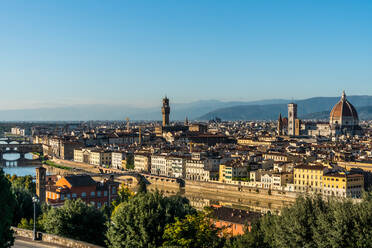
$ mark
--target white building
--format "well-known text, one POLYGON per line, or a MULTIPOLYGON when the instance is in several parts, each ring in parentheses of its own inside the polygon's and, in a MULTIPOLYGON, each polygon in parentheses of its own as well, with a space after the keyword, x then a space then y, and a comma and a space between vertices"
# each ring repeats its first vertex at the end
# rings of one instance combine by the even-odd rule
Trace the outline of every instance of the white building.
POLYGON ((143 172, 150 172, 151 168, 151 159, 149 154, 141 153, 136 153, 134 156, 134 168, 136 171, 143 172))
POLYGON ((122 169, 122 161, 124 157, 124 153, 120 152, 112 152, 111 157, 111 166, 114 168, 118 169, 122 169))
POLYGON ((170 177, 183 178, 185 175, 185 158, 180 156, 170 156, 166 154, 162 154, 160 155, 152 155, 151 158, 151 174, 170 177))
POLYGON ((168 157, 166 160, 166 166, 167 176, 171 177, 180 178, 184 178, 185 176, 185 160, 183 157, 179 157, 171 156, 173 157, 168 157))
POLYGON ((191 180, 203 181, 214 180, 218 180, 219 169, 219 165, 222 163, 227 161, 226 159, 222 159, 218 157, 214 158, 208 157, 204 157, 198 156, 201 154, 192 154, 192 159, 190 159, 186 160, 186 163, 185 178, 191 180))
POLYGON ((262 183, 264 188, 271 189, 273 184, 273 180, 272 173, 268 172, 264 172, 261 176, 261 183, 262 183))
POLYGON ((168 156, 164 154, 162 155, 152 155, 151 158, 151 174, 162 176, 167 176, 168 171, 167 170, 167 161, 166 156, 168 156))

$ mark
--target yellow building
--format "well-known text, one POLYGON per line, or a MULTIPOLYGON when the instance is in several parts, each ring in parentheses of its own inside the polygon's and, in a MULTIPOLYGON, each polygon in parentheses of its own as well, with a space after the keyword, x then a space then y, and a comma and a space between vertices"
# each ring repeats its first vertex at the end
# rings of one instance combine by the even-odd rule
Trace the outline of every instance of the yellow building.
POLYGON ((322 193, 322 183, 324 171, 326 167, 318 165, 311 166, 309 165, 302 165, 294 168, 294 187, 295 191, 314 193, 322 193))
POLYGON ((325 196, 347 197, 356 198, 360 198, 363 190, 364 190, 364 176, 361 174, 354 174, 347 172, 328 172, 328 168, 323 166, 318 165, 314 166, 307 165, 303 165, 294 168, 294 187, 295 191, 304 192, 315 193, 319 193, 325 196))
POLYGON ((84 162, 84 157, 83 150, 81 149, 75 149, 74 152, 74 161, 77 162, 84 162))
POLYGON ((224 182, 226 182, 234 180, 236 178, 248 178, 248 170, 247 166, 241 165, 242 164, 238 164, 231 162, 233 163, 220 164, 219 167, 219 181, 224 182))
POLYGON ((328 173, 323 176, 323 194, 329 196, 347 197, 356 198, 360 198, 364 187, 364 176, 361 174, 353 174, 341 172, 336 172, 334 173, 328 173))

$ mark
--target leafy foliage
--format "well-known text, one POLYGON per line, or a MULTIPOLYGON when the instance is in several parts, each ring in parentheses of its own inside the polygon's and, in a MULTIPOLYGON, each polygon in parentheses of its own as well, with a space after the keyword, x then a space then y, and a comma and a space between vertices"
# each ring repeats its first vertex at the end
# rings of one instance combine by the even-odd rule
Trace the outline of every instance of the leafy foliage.
MULTIPOLYGON (((33 218, 34 209, 33 208, 33 203, 32 199, 33 195, 28 191, 25 189, 17 187, 15 188, 12 187, 12 192, 14 196, 15 200, 15 204, 13 213, 14 213, 12 224, 13 226, 17 226, 23 218, 29 219, 33 218)), ((40 209, 40 204, 36 202, 36 213, 38 217, 39 215, 41 210, 40 209)))
POLYGON ((162 245, 163 241, 163 233, 166 225, 175 222, 176 217, 183 219, 188 214, 192 214, 196 212, 189 204, 187 199, 179 196, 165 197, 156 191, 155 193, 140 193, 127 201, 120 204, 113 213, 107 234, 108 246, 113 248, 126 247, 158 247, 162 245))
POLYGON ((209 213, 204 212, 200 212, 192 215, 188 215, 183 219, 176 218, 176 222, 172 224, 168 224, 164 232, 163 238, 166 240, 163 244, 164 247, 175 246, 185 247, 189 248, 210 247, 221 247, 223 244, 223 240, 218 236, 222 233, 222 229, 216 228, 211 220, 209 213))
MULTIPOLYGON (((128 188, 124 183, 122 183, 117 193, 118 193, 118 197, 112 202, 111 207, 109 210, 110 212, 110 214, 122 203, 127 201, 135 196, 135 193, 128 188)), ((106 214, 108 210, 105 206, 103 210, 106 214)), ((110 216, 107 217, 110 218, 110 216)))
MULTIPOLYGON (((28 220, 25 218, 23 218, 20 222, 17 227, 20 228, 24 229, 33 230, 34 223, 33 218, 32 218, 28 220)), ((40 223, 41 223, 41 222, 37 220, 36 223, 36 230, 39 231, 43 230, 43 228, 40 223)))
POLYGON ((105 223, 105 219, 103 213, 92 206, 85 204, 82 200, 78 199, 73 201, 67 200, 61 208, 52 208, 48 211, 44 213, 41 222, 44 230, 49 233, 87 242, 97 244, 104 244, 104 234, 106 230, 105 223))
POLYGON ((11 184, 12 184, 12 188, 18 188, 23 189, 27 191, 33 195, 36 193, 36 184, 33 180, 32 176, 31 175, 23 176, 17 176, 15 175, 11 176, 8 174, 6 175, 11 184))
POLYGON ((128 155, 126 159, 126 169, 134 169, 134 156, 132 155, 128 155))
POLYGON ((147 186, 146 179, 144 177, 140 177, 138 188, 138 193, 146 193, 147 191, 147 186))
POLYGON ((292 207, 283 209, 281 216, 268 214, 261 218, 259 222, 252 227, 252 232, 247 232, 243 235, 227 242, 225 247, 277 247, 281 248, 288 247, 328 247, 332 248, 351 247, 372 247, 372 196, 369 194, 364 196, 364 200, 358 203, 354 203, 349 200, 342 201, 338 200, 325 201, 319 196, 314 197, 298 198, 296 202, 292 207))
POLYGON ((60 169, 67 170, 72 170, 72 168, 70 167, 65 166, 57 164, 54 162, 50 160, 43 160, 43 164, 47 164, 46 165, 60 169))
POLYGON ((10 229, 13 217, 14 199, 13 195, 11 191, 11 184, 8 179, 4 175, 3 171, 0 167, 0 225, 0 248, 4 248, 11 247, 14 241, 13 234, 12 230, 10 229))
POLYGON ((227 240, 225 244, 225 247, 232 248, 266 248, 271 247, 266 243, 263 241, 264 235, 260 227, 260 221, 258 221, 254 223, 253 222, 251 232, 249 232, 246 227, 245 234, 234 238, 234 237, 227 240))

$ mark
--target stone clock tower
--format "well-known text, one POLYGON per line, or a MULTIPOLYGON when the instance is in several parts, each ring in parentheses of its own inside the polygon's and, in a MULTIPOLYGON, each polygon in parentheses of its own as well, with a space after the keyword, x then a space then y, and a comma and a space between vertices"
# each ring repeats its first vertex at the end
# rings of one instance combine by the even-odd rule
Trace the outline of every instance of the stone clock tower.
POLYGON ((166 96, 165 98, 163 98, 162 115, 162 125, 163 127, 168 126, 169 126, 169 119, 170 109, 169 100, 166 96))

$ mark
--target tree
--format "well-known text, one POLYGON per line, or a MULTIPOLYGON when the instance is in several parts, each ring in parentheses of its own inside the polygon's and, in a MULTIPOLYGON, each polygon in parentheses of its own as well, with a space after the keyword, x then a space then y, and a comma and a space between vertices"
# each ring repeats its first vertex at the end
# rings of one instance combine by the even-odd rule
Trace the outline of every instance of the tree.
POLYGON ((32 176, 31 175, 23 176, 20 177, 15 175, 11 176, 8 173, 7 177, 10 181, 12 185, 12 188, 19 188, 24 189, 29 192, 33 195, 36 193, 36 184, 33 180, 32 176))
POLYGON ((75 200, 67 200, 61 208, 52 208, 43 215, 41 222, 44 230, 48 233, 96 244, 100 245, 104 244, 104 235, 106 230, 104 214, 92 206, 86 204, 80 199, 75 200))
POLYGON ((128 156, 127 154, 126 163, 126 169, 134 169, 134 156, 130 154, 128 156))
POLYGON ((120 204, 115 210, 112 215, 111 222, 106 236, 108 240, 107 245, 112 248, 129 247, 158 247, 162 245, 163 241, 163 233, 166 225, 175 222, 176 217, 183 219, 188 214, 192 214, 196 212, 189 204, 187 199, 179 196, 165 197, 158 192, 154 193, 140 193, 127 201, 120 204))
POLYGON ((268 214, 261 218, 257 224, 252 227, 252 232, 233 239, 226 243, 226 247, 280 247, 328 247, 332 248, 353 247, 372 247, 372 195, 370 193, 365 195, 363 201, 355 203, 349 200, 334 200, 324 201, 321 196, 305 197, 299 197, 293 206, 283 209, 280 216, 268 214))
POLYGON ((128 188, 124 183, 122 183, 118 191, 118 197, 111 203, 110 207, 109 207, 105 205, 101 210, 104 214, 107 219, 108 219, 111 217, 111 213, 122 203, 127 201, 135 196, 135 193, 128 188))
POLYGON ((264 233, 261 231, 260 222, 261 221, 257 221, 253 223, 252 224, 251 232, 249 232, 247 226, 245 229, 245 233, 242 235, 228 239, 224 247, 227 248, 266 248, 270 247, 264 240, 264 233))
POLYGON ((187 215, 184 219, 176 218, 176 222, 166 226, 163 236, 165 240, 163 244, 164 247, 175 246, 191 248, 214 247, 221 247, 223 244, 223 239, 218 236, 222 233, 222 229, 215 227, 213 223, 209 214, 205 212, 200 212, 192 215, 187 215))
POLYGON ((11 229, 11 225, 13 218, 14 199, 13 195, 11 191, 11 184, 8 179, 4 175, 3 171, 0 167, 0 248, 7 248, 12 246, 14 241, 13 232, 11 229))
MULTIPOLYGON (((24 229, 33 230, 34 223, 33 218, 31 218, 28 220, 25 218, 23 218, 20 222, 17 227, 20 228, 24 229)), ((36 228, 38 231, 43 230, 43 228, 40 224, 40 221, 37 220, 36 223, 36 228)))
MULTIPOLYGON (((33 206, 32 195, 30 192, 23 188, 17 187, 12 187, 12 192, 14 196, 15 200, 15 204, 13 214, 14 212, 12 223, 13 226, 17 226, 20 222, 22 218, 24 218, 28 219, 33 218, 33 211, 34 213, 33 206)), ((36 208, 37 216, 38 216, 40 212, 40 207, 39 203, 36 204, 36 208)))
POLYGON ((31 230, 33 229, 33 219, 29 219, 31 220, 29 222, 26 218, 22 218, 20 222, 17 227, 19 228, 31 230))
POLYGON ((138 183, 138 193, 146 193, 147 191, 147 186, 146 179, 142 176, 141 175, 138 183))
POLYGON ((131 198, 135 196, 134 192, 129 189, 124 183, 122 183, 117 193, 118 193, 118 197, 112 202, 112 205, 114 208, 118 206, 120 203, 128 201, 131 198))

